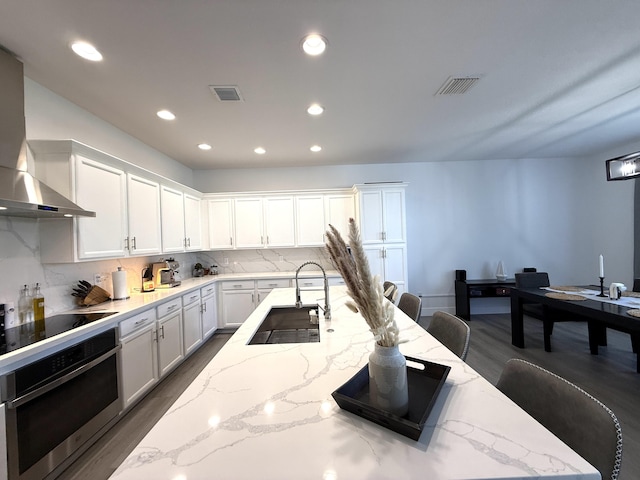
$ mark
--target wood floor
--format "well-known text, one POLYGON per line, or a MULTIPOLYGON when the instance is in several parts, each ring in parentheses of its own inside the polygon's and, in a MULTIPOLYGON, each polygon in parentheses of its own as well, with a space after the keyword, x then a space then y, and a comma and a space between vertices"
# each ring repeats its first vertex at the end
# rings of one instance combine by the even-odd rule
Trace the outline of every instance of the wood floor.
MULTIPOLYGON (((544 352, 542 338, 542 322, 525 317, 525 350, 511 346, 511 339, 509 315, 474 315, 469 323, 472 331, 470 351, 466 361, 494 385, 506 361, 511 358, 522 358, 546 368, 578 385, 593 395, 614 411, 622 425, 624 450, 620 480, 636 480, 640 478, 640 375, 636 373, 636 355, 632 353, 629 336, 615 331, 608 330, 608 347, 600 347, 600 355, 590 356, 587 340, 586 324, 570 322, 556 324, 552 338, 553 353, 544 352)), ((230 334, 216 334, 128 413, 58 478, 65 480, 100 480, 108 478, 182 392, 229 338, 230 334)), ((423 317, 420 322, 425 328, 431 319, 423 317)))

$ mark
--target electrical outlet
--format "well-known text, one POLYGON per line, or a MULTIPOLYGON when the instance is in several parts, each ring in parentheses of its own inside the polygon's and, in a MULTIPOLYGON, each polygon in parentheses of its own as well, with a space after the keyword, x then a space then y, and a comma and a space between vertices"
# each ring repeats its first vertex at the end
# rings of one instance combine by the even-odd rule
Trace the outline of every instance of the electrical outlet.
POLYGON ((94 274, 94 285, 98 285, 101 283, 102 279, 102 275, 98 273, 94 274))

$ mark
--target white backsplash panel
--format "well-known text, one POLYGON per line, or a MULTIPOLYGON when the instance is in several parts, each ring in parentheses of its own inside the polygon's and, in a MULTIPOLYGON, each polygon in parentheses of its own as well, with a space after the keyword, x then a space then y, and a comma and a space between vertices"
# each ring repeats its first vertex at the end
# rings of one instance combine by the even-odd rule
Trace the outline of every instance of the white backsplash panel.
POLYGON ((205 268, 217 265, 218 274, 266 272, 295 272, 299 266, 308 261, 318 262, 326 270, 334 270, 328 255, 324 246, 315 248, 299 248, 265 249, 235 250, 200 252, 196 255, 205 268))
MULTIPOLYGON (((76 297, 71 296, 72 290, 81 279, 96 285, 95 278, 99 274, 101 287, 113 294, 112 275, 120 267, 127 272, 127 284, 130 292, 140 290, 142 269, 149 264, 169 257, 169 254, 150 257, 136 257, 68 264, 44 264, 40 263, 38 221, 34 219, 0 216, 0 269, 3 273, 0 277, 0 303, 12 302, 17 305, 21 287, 26 283, 32 290, 36 283, 40 283, 45 300, 45 315, 50 315, 54 313, 71 309, 76 306, 76 297)), ((183 278, 191 278, 193 265, 198 262, 195 253, 171 254, 181 265, 179 270, 183 278)))
MULTIPOLYGON (((153 262, 168 258, 168 255, 148 257, 136 257, 68 264, 41 264, 40 257, 38 221, 34 219, 0 216, 0 299, 0 303, 12 302, 17 305, 21 287, 26 284, 32 289, 39 282, 45 299, 45 316, 75 308, 77 299, 70 294, 81 278, 95 285, 96 274, 101 278, 99 285, 113 295, 113 288, 111 274, 121 268, 127 272, 127 282, 130 292, 139 291, 141 284, 141 275, 143 268, 153 262)), ((246 250, 212 251, 171 255, 180 263, 179 273, 183 279, 192 277, 193 266, 199 262, 205 267, 217 265, 218 273, 293 272, 306 261, 315 261, 328 270, 334 270, 324 247, 312 248, 256 249, 246 250)))

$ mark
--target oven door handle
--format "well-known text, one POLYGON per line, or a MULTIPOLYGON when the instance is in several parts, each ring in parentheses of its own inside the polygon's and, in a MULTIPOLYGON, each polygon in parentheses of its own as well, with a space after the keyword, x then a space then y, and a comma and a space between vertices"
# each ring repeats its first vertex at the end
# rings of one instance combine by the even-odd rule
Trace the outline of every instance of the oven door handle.
POLYGON ((116 347, 108 351, 90 362, 85 364, 57 379, 49 383, 14 400, 7 401, 5 404, 9 409, 14 409, 42 395, 63 384, 84 373, 111 356, 121 349, 121 345, 117 345, 116 347))

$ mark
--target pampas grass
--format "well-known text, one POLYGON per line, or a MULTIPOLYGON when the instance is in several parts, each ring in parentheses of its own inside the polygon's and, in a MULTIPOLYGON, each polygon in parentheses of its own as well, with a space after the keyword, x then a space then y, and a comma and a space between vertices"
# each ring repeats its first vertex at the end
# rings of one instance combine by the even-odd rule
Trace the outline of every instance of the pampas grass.
POLYGON ((339 232, 331 224, 327 233, 327 250, 336 268, 341 274, 348 289, 348 293, 351 298, 346 304, 355 313, 360 313, 366 321, 378 344, 386 347, 395 346, 402 342, 399 338, 399 331, 394 318, 394 305, 386 299, 378 274, 372 277, 367 259, 363 248, 358 229, 352 217, 349 221, 349 242, 351 249, 351 256, 346 244, 339 232))

